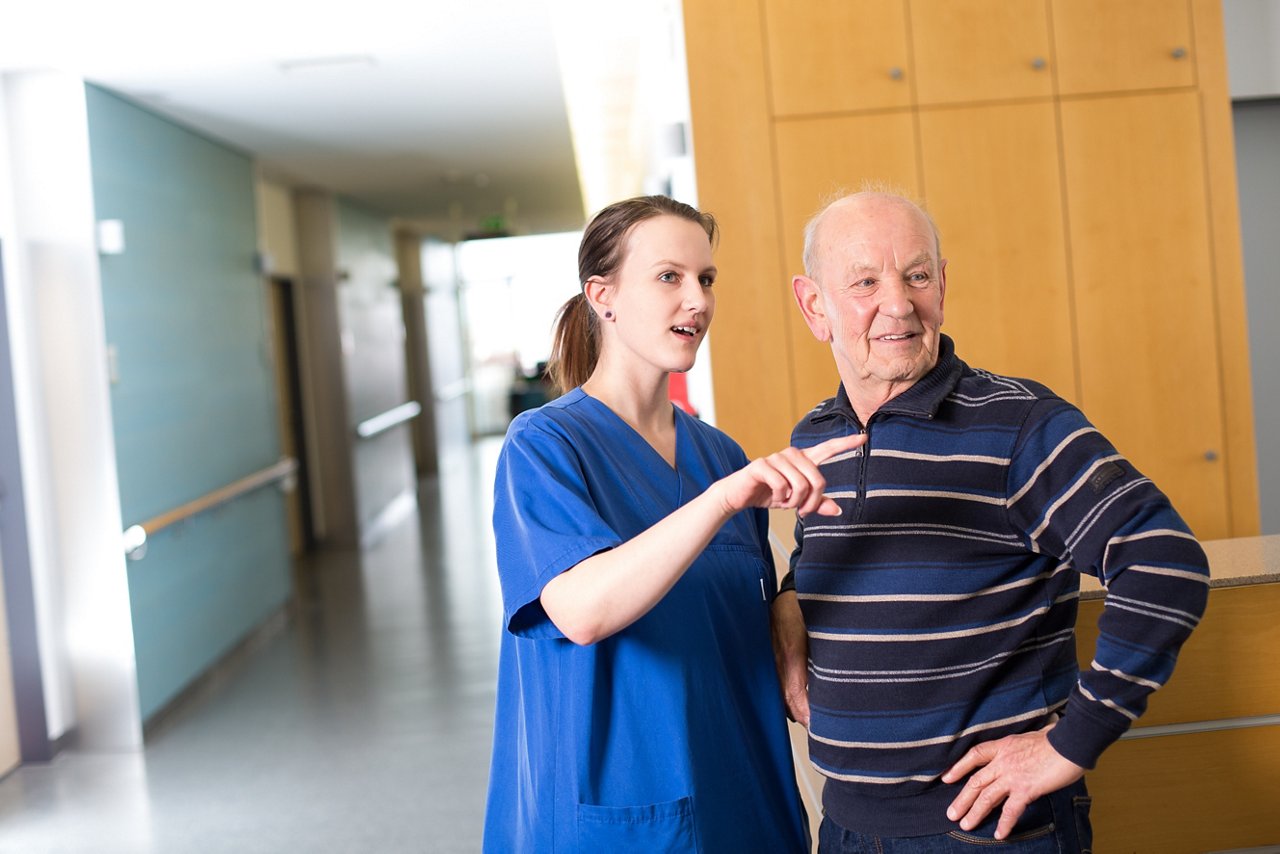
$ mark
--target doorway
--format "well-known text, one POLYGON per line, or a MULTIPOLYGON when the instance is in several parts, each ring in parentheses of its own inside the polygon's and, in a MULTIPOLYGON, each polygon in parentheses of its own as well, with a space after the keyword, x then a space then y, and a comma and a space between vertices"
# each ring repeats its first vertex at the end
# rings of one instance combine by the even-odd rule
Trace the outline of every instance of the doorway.
POLYGON ((291 553, 296 557, 312 549, 316 542, 313 515, 311 509, 307 446, 302 396, 302 387, 294 281, 280 276, 269 279, 269 289, 273 336, 273 360, 277 393, 277 411, 282 456, 296 459, 295 488, 285 493, 286 514, 289 528, 291 553))

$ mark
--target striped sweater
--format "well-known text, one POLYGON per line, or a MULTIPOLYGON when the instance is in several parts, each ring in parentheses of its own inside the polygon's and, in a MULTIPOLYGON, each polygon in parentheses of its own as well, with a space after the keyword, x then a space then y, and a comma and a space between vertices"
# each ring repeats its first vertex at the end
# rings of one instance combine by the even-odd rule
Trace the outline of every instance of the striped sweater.
POLYGON ((824 809, 839 825, 867 834, 905 836, 953 830, 944 813, 959 787, 940 783, 940 775, 976 743, 1042 727, 1054 712, 1062 716, 1049 741, 1063 756, 1088 769, 1144 710, 1150 693, 1169 679, 1178 649, 1198 621, 1207 600, 1208 567, 1204 552, 1164 495, 1070 405, 1039 384, 974 370, 957 358, 951 340, 943 335, 939 362, 926 376, 860 424, 842 388, 797 424, 792 441, 799 448, 861 430, 869 435, 865 446, 822 465, 829 491, 844 510, 839 517, 810 516, 798 523, 791 575, 809 631, 810 757, 825 777, 824 809), (1079 572, 1097 576, 1108 589, 1091 669, 1079 672, 1074 641, 1079 572))

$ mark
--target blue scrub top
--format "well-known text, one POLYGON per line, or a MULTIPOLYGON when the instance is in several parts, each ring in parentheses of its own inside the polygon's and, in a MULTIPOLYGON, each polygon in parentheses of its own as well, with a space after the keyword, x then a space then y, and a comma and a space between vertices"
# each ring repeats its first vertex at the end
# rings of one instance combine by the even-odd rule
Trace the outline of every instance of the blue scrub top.
POLYGON ((748 461, 739 447, 725 435, 674 408, 677 436, 674 470, 644 439, 601 402, 577 389, 514 420, 501 453, 495 488, 494 525, 505 621, 500 657, 494 744, 484 836, 485 852, 522 852, 759 852, 778 853, 808 851, 807 826, 798 793, 769 635, 769 602, 776 587, 764 510, 735 514, 663 599, 632 626, 592 646, 578 646, 564 638, 540 606, 540 590, 557 574, 640 533, 748 461))

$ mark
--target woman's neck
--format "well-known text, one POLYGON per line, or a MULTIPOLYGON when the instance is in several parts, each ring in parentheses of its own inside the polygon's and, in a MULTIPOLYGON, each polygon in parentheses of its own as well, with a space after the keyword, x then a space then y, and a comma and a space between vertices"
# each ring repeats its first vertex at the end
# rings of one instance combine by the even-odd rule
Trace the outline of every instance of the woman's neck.
POLYGON ((581 388, 584 392, 603 403, 642 436, 670 463, 674 464, 674 413, 669 397, 669 376, 665 373, 642 376, 609 370, 607 366, 600 364, 581 388))

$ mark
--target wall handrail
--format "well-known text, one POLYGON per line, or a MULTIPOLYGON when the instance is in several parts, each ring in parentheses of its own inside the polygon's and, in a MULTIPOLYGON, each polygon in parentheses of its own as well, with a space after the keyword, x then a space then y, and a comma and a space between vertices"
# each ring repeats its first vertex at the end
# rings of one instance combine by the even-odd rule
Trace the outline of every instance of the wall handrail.
POLYGON ((267 485, 292 478, 297 473, 298 461, 291 457, 284 457, 275 463, 240 479, 126 529, 123 535, 126 556, 132 559, 141 559, 145 554, 147 538, 159 531, 267 485))
POLYGON ((409 401, 358 423, 355 429, 358 436, 363 439, 367 439, 386 431, 417 416, 421 413, 421 405, 416 401, 409 401))

